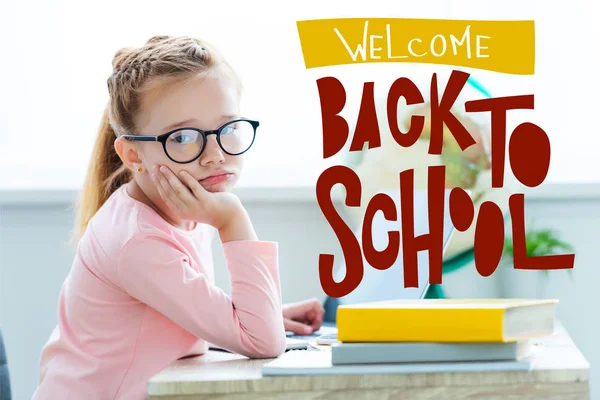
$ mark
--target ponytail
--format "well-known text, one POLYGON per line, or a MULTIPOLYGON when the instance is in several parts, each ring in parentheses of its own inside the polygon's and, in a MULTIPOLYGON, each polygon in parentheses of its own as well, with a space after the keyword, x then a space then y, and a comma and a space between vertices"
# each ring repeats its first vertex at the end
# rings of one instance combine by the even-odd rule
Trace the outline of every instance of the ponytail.
POLYGON ((71 239, 71 244, 75 246, 84 234, 89 222, 116 189, 131 180, 132 176, 130 171, 122 162, 114 148, 115 133, 109 122, 108 107, 104 111, 83 187, 78 196, 76 219, 73 233, 71 239))

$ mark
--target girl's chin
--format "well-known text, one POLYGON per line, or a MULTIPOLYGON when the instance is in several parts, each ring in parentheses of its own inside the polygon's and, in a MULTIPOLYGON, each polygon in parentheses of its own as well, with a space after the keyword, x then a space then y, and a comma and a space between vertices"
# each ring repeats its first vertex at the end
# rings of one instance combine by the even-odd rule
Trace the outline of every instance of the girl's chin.
POLYGON ((209 192, 213 193, 224 192, 229 192, 232 188, 233 187, 235 182, 231 181, 228 180, 228 181, 211 184, 201 184, 204 188, 206 190, 209 192))
POLYGON ((230 188, 228 187, 224 187, 224 185, 212 185, 214 186, 204 188, 209 192, 214 193, 226 192, 230 191, 230 188))

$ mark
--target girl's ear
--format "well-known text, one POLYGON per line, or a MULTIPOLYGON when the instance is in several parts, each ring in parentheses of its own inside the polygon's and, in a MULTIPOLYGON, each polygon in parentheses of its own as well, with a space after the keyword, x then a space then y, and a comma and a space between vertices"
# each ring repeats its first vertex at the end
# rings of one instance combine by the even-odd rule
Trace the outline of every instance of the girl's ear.
POLYGON ((118 155, 125 166, 126 165, 130 169, 134 169, 138 165, 142 163, 142 160, 140 156, 139 151, 136 146, 132 142, 125 139, 119 137, 115 140, 114 145, 115 150, 118 155))

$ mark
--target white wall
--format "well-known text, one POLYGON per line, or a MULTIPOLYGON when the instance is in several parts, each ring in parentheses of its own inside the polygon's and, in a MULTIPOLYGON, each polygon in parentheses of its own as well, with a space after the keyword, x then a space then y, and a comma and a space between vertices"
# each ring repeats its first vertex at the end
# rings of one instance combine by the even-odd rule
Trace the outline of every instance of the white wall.
POLYGON ((348 97, 342 114, 353 126, 357 118, 363 82, 375 81, 375 96, 385 98, 392 82, 400 76, 408 76, 427 94, 432 72, 439 73, 441 88, 452 67, 410 63, 380 63, 305 69, 296 24, 297 20, 358 17, 500 20, 534 20, 536 29, 535 76, 523 76, 468 69, 495 96, 535 94, 535 110, 511 111, 508 115, 508 130, 525 121, 534 122, 547 131, 553 147, 552 160, 547 182, 599 181, 594 173, 600 166, 595 150, 600 143, 600 136, 589 133, 589 121, 596 112, 595 97, 600 88, 599 65, 594 38, 599 37, 598 9, 593 9, 593 0, 548 1, 408 0, 331 1, 307 0, 289 2, 225 0, 208 2, 181 0, 166 4, 160 0, 34 1, 3 1, 0 6, 0 35, 4 52, 13 62, 0 62, 0 76, 4 76, 0 107, 0 188, 79 188, 83 182, 85 169, 72 167, 87 164, 102 112, 108 98, 106 80, 110 74, 112 57, 119 48, 141 46, 145 40, 156 34, 189 35, 207 40, 219 48, 240 74, 245 86, 243 105, 244 114, 261 121, 256 143, 247 155, 248 167, 243 179, 243 185, 289 185, 288 174, 295 173, 295 182, 310 185, 329 160, 322 160, 322 137, 317 78, 332 75, 344 82, 348 97), (34 146, 23 146, 23 132, 34 146), (290 138, 294 140, 293 151, 286 151, 290 138), (69 138, 68 146, 55 137, 69 138), (260 13, 261 4, 270 11, 260 13))
MULTIPOLYGON (((72 222, 70 210, 63 204, 14 205, 0 205, 0 327, 5 337, 15 400, 30 398, 37 382, 39 354, 51 330, 56 324, 56 303, 60 287, 70 267, 73 255, 73 251, 64 245, 72 222)), ((600 350, 596 338, 600 336, 600 322, 589 313, 594 303, 592 296, 600 279, 600 272, 597 268, 597 242, 600 224, 600 197, 579 199, 528 199, 525 216, 536 218, 538 226, 551 227, 559 230, 562 237, 576 245, 576 264, 571 281, 563 270, 553 272, 548 283, 538 290, 535 285, 545 282, 543 273, 522 274, 518 276, 531 282, 531 296, 539 295, 559 297, 558 315, 583 353, 593 365, 600 360, 600 350)), ((279 241, 282 286, 284 302, 295 301, 314 296, 324 298, 318 277, 318 254, 331 251, 339 257, 339 243, 315 202, 303 198, 292 201, 268 202, 256 200, 245 203, 261 239, 279 241)), ((446 290, 452 296, 485 296, 481 290, 494 291, 501 274, 482 279, 472 269, 445 276, 446 290)), ((216 281, 229 292, 228 279, 218 241, 215 245, 216 281)), ((592 386, 600 386, 600 371, 592 369, 592 386)))

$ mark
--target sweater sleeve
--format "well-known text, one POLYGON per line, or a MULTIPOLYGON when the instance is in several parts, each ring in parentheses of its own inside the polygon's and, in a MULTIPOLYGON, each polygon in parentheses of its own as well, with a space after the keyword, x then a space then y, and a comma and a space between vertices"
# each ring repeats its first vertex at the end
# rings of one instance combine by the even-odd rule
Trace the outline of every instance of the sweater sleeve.
POLYGON ((282 300, 278 269, 278 247, 276 242, 256 241, 236 241, 224 243, 223 248, 231 283, 231 296, 209 282, 206 276, 192 268, 187 255, 168 237, 141 235, 130 240, 123 248, 117 266, 118 275, 122 288, 133 297, 153 308, 196 336, 225 349, 253 358, 263 358, 277 357, 285 351, 285 333, 282 312, 282 300))

